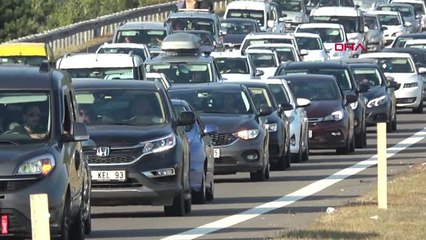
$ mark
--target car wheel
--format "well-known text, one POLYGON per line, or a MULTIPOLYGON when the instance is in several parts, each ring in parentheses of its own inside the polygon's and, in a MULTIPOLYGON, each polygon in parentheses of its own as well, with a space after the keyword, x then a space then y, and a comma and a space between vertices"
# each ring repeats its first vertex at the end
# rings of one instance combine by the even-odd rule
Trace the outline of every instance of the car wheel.
POLYGON ((305 161, 308 161, 309 159, 309 146, 307 143, 303 152, 303 159, 301 160, 305 161))
POLYGON ((366 138, 367 133, 366 135, 366 128, 364 124, 364 127, 363 127, 361 132, 359 134, 355 134, 355 147, 358 148, 362 148, 366 147, 366 142, 367 136, 366 138))
POLYGON ((190 214, 192 209, 192 199, 190 196, 189 198, 184 200, 185 215, 186 214, 190 214))
POLYGON ((350 146, 350 150, 351 154, 353 152, 355 152, 355 141, 353 137, 352 136, 351 140, 352 138, 350 146))
POLYGON ((210 184, 208 188, 206 190, 206 200, 209 201, 213 201, 214 199, 214 180, 212 179, 210 184))
POLYGON ((269 179, 270 177, 270 166, 269 161, 265 170, 265 180, 269 179))
POLYGON ((420 103, 418 107, 413 109, 413 113, 423 113, 423 108, 424 106, 423 101, 424 100, 420 101, 420 103))
POLYGON ((263 168, 256 171, 257 172, 250 173, 250 180, 253 181, 265 181, 265 169, 263 168))
POLYGON ((391 124, 392 126, 392 130, 393 132, 397 131, 397 120, 396 113, 394 118, 395 119, 393 119, 391 124))
POLYGON ((352 139, 348 139, 346 142, 344 147, 337 148, 336 151, 337 154, 349 154, 351 149, 351 144, 353 140, 352 139))
POLYGON ((193 202, 197 204, 204 204, 206 201, 206 193, 207 191, 205 181, 206 181, 205 178, 205 171, 203 171, 202 176, 201 187, 200 191, 192 191, 192 194, 193 202))
POLYGON ((83 215, 84 221, 84 233, 86 234, 90 234, 92 230, 91 217, 91 207, 90 192, 91 190, 87 185, 84 189, 83 198, 83 200, 85 196, 88 199, 85 199, 85 210, 83 215))
POLYGON ((70 239, 75 240, 83 240, 85 239, 84 232, 85 231, 84 229, 83 210, 81 206, 80 209, 77 214, 71 226, 70 231, 70 239))
POLYGON ((185 214, 185 194, 186 193, 182 192, 181 193, 174 197, 173 200, 173 204, 170 206, 164 206, 164 213, 168 216, 184 216, 185 214))
POLYGON ((61 236, 60 240, 68 240, 72 239, 70 237, 70 206, 69 197, 67 194, 66 199, 66 200, 64 204, 63 216, 62 217, 61 236))
POLYGON ((302 141, 300 140, 303 138, 300 138, 299 141, 299 149, 298 153, 294 154, 295 153, 291 153, 291 162, 298 163, 302 161, 303 157, 302 141))

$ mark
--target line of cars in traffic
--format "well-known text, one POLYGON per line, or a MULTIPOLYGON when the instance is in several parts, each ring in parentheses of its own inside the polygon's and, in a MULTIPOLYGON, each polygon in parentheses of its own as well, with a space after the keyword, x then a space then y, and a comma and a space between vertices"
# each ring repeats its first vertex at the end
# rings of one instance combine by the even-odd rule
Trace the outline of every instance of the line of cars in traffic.
MULTIPOLYGON (((1 123, 0 143, 4 146, 0 152, 2 168, 0 179, 0 194, 2 223, 2 236, 20 237, 30 235, 28 195, 39 190, 41 184, 52 185, 49 197, 52 233, 63 239, 81 239, 91 231, 90 209, 92 204, 109 206, 136 204, 164 206, 164 213, 172 217, 190 214, 192 203, 204 203, 214 200, 214 175, 247 172, 251 181, 267 181, 271 170, 288 170, 293 162, 307 161, 311 149, 333 149, 339 154, 350 154, 357 148, 366 148, 367 127, 379 122, 386 122, 388 132, 397 131, 397 108, 412 108, 415 113, 423 113, 424 84, 421 76, 425 73, 424 33, 403 34, 405 30, 387 34, 391 48, 384 48, 383 31, 389 30, 392 20, 404 21, 398 4, 377 5, 389 12, 363 12, 349 0, 335 1, 331 7, 326 1, 283 0, 275 2, 254 1, 242 12, 243 1, 231 2, 222 21, 214 12, 206 10, 179 10, 171 14, 165 23, 145 22, 127 22, 119 27, 111 43, 101 45, 95 53, 66 54, 53 63, 53 53, 46 44, 26 43, 0 46, 1 65, 19 64, 36 65, 37 69, 19 66, 0 66, 0 79, 16 79, 3 88, 0 98, 1 123), (342 44, 362 44, 367 48, 338 50, 335 45, 342 44), (30 128, 36 118, 42 126, 33 132, 30 128), (24 48, 35 48, 28 57, 22 54, 24 48), (7 225, 7 233, 3 233, 3 220, 7 225), (367 37, 373 29, 377 33, 367 37), (305 17, 310 10, 310 19, 305 17)), ((409 13, 413 14, 413 7, 408 7, 409 13)))

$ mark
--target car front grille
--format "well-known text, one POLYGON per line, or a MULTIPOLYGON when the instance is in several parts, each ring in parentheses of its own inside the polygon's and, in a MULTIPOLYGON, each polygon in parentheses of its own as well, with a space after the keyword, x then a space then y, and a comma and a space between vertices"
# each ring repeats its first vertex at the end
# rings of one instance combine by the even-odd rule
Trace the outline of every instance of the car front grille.
POLYGON ((137 188, 142 187, 142 183, 141 185, 136 179, 130 178, 125 181, 121 182, 120 181, 102 182, 92 181, 92 188, 97 189, 108 189, 127 188, 137 188))
POLYGON ((24 180, 0 181, 0 194, 3 194, 15 191, 18 191, 27 187, 28 187, 37 181, 39 180, 35 179, 33 180, 24 180))
POLYGON ((227 145, 233 143, 237 138, 232 135, 232 133, 228 133, 220 134, 217 133, 213 134, 209 134, 209 135, 211 138, 214 146, 227 145))
POLYGON ((110 155, 108 156, 98 156, 96 155, 96 151, 91 151, 85 152, 88 156, 88 160, 89 164, 106 164, 104 165, 111 164, 128 164, 132 162, 138 158, 142 153, 142 148, 133 148, 131 149, 111 149, 110 151, 110 155))

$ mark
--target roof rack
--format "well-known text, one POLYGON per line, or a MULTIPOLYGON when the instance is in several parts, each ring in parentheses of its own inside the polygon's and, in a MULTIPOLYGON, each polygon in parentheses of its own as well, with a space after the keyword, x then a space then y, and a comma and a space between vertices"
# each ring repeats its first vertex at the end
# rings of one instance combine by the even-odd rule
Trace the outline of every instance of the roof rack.
POLYGON ((212 13, 215 11, 208 9, 178 9, 177 13, 178 12, 189 12, 204 13, 212 13))
POLYGON ((187 33, 179 32, 167 36, 163 41, 161 46, 161 50, 165 52, 178 54, 179 55, 183 55, 187 54, 191 55, 200 53, 201 42, 200 38, 193 34, 187 33))

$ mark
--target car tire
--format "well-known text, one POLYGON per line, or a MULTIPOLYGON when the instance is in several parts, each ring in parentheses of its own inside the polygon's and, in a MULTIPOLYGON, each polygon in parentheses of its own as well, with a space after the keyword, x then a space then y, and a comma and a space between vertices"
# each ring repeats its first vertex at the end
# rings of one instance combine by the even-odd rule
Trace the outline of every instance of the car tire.
POLYGON ((173 198, 173 204, 170 206, 164 206, 164 212, 166 216, 184 216, 185 214, 185 194, 186 193, 182 192, 173 198))
POLYGON ((293 152, 291 155, 291 162, 296 163, 300 163, 302 161, 303 157, 302 141, 300 140, 303 138, 300 138, 299 141, 299 149, 298 153, 294 154, 293 152))
POLYGON ((188 197, 190 198, 184 200, 184 208, 185 214, 190 214, 192 210, 192 197, 188 197))
POLYGON ((350 153, 355 152, 355 140, 352 136, 352 140, 350 146, 350 153))
MULTIPOLYGON (((86 200, 87 202, 85 206, 86 208, 85 210, 87 211, 83 214, 83 218, 85 214, 86 216, 86 218, 85 218, 83 223, 84 225, 84 233, 86 234, 90 234, 92 230, 91 213, 91 204, 90 193, 91 189, 88 187, 83 189, 85 189, 85 191, 88 191, 88 193, 82 195, 84 196, 87 196, 88 194, 88 199, 86 200)), ((84 200, 84 197, 83 198, 84 200)))
POLYGON ((202 176, 201 187, 200 191, 192 191, 192 199, 195 204, 203 204, 206 202, 207 196, 207 191, 205 181, 206 181, 206 177, 205 171, 203 171, 202 176))
POLYGON ((60 239, 63 240, 71 240, 70 231, 70 223, 71 225, 70 218, 70 205, 69 196, 68 193, 65 199, 64 208, 62 215, 61 231, 61 235, 60 239))
POLYGON ((305 149, 303 152, 303 159, 301 160, 305 161, 308 161, 309 159, 309 146, 310 145, 306 144, 305 149))
POLYGON ((418 107, 413 109, 413 113, 423 113, 423 106, 424 108, 423 100, 421 100, 419 106, 418 107))
POLYGON ((366 129, 365 125, 364 125, 361 132, 359 134, 355 134, 355 147, 358 148, 362 148, 366 147, 366 143, 367 137, 366 129))
POLYGON ((75 240, 84 240, 85 238, 84 231, 85 231, 84 227, 83 212, 83 210, 81 206, 80 209, 77 214, 71 226, 70 231, 70 239, 75 240))
POLYGON ((336 151, 337 154, 349 154, 351 149, 351 146, 353 139, 348 140, 346 142, 344 147, 337 148, 336 151))
POLYGON ((394 132, 397 131, 397 120, 396 113, 394 118, 395 119, 393 119, 391 124, 392 128, 393 133, 394 132))
POLYGON ((270 164, 269 161, 265 170, 265 180, 270 179, 270 164))
POLYGON ((214 199, 214 180, 212 179, 210 184, 208 188, 206 190, 206 200, 209 201, 213 201, 214 199))

